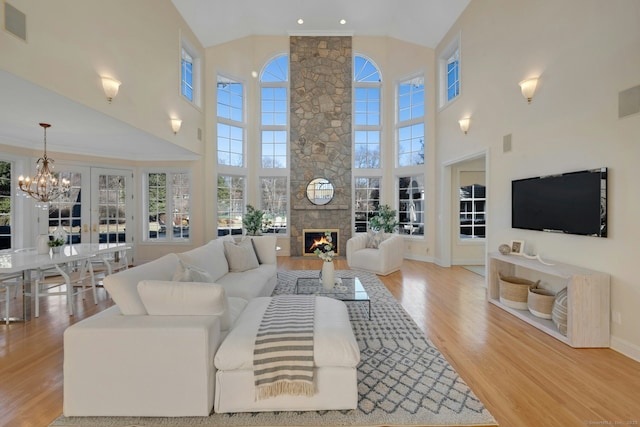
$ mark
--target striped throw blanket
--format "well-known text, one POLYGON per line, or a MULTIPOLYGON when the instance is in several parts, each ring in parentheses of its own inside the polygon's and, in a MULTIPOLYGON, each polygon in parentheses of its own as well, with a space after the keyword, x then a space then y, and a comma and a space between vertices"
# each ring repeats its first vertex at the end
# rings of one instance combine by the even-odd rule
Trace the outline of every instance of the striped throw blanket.
POLYGON ((315 300, 314 296, 288 295, 273 297, 263 316, 255 341, 254 354, 254 376, 256 391, 256 400, 265 399, 283 394, 306 396, 312 396, 315 392, 315 387, 313 375, 314 357, 313 343, 315 300))

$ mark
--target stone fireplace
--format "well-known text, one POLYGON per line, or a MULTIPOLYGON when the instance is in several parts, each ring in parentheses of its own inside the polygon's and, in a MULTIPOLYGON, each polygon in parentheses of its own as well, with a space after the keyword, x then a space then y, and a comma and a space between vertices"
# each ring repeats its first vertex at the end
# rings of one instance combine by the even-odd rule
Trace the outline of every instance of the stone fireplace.
POLYGON ((334 243, 336 252, 346 254, 346 242, 352 233, 351 173, 352 169, 352 38, 342 36, 320 36, 316 37, 292 36, 290 40, 290 148, 291 169, 290 178, 290 247, 292 256, 305 256, 305 230, 335 230, 340 239, 334 243), (315 178, 324 178, 332 184, 335 190, 331 201, 322 205, 313 204, 307 197, 306 191, 308 183, 315 178))
POLYGON ((316 247, 317 243, 321 242, 325 235, 325 231, 329 231, 331 233, 332 241, 336 255, 339 255, 339 243, 340 229, 304 229, 302 242, 303 242, 302 248, 302 252, 303 256, 315 256, 314 251, 316 247))

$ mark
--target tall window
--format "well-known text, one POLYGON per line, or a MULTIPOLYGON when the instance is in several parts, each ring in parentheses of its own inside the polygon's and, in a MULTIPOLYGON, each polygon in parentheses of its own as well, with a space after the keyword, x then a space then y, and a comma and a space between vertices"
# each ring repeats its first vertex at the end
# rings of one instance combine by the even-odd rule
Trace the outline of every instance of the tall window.
POLYGON ((397 121, 397 163, 398 167, 404 167, 424 164, 425 143, 424 120, 425 111, 424 96, 424 78, 420 76, 399 83, 397 95, 398 112, 397 121))
POLYGON ((57 176, 58 180, 67 179, 70 183, 70 189, 68 194, 60 197, 50 202, 48 207, 49 215, 48 233, 53 234, 58 228, 62 229, 66 233, 68 242, 73 243, 81 243, 82 232, 81 228, 82 195, 81 190, 82 174, 78 172, 60 172, 57 176))
POLYGON ((190 101, 193 102, 193 58, 189 54, 183 47, 182 51, 181 70, 181 91, 182 95, 190 101))
POLYGON ((217 83, 217 113, 218 117, 217 130, 217 144, 218 164, 227 166, 242 167, 245 165, 244 153, 244 130, 245 126, 244 117, 244 111, 243 84, 225 77, 219 76, 217 83))
POLYGON ((218 175, 217 182, 217 204, 218 236, 233 234, 241 234, 243 226, 242 221, 245 205, 245 179, 243 176, 223 175, 218 175))
POLYGON ((188 241, 189 237, 190 203, 190 183, 189 174, 184 172, 150 172, 145 175, 146 193, 145 209, 148 220, 145 224, 146 241, 188 241))
POLYGON ((11 177, 12 163, 5 161, 0 161, 0 249, 8 249, 12 247, 12 202, 11 193, 12 195, 11 177))
POLYGON ((381 81, 380 74, 376 66, 366 58, 362 56, 354 56, 354 110, 353 117, 354 139, 354 168, 381 168, 381 163, 380 155, 381 151, 381 81))
POLYGON ((424 185, 424 175, 414 175, 412 176, 400 176, 398 179, 398 193, 399 233, 410 235, 424 235, 425 208, 424 185))
POLYGON ((197 106, 200 106, 201 102, 200 88, 201 60, 195 48, 182 37, 181 44, 180 80, 180 91, 182 96, 187 100, 197 106))
POLYGON ((449 102, 459 95, 459 67, 458 50, 456 50, 454 54, 447 61, 447 101, 449 102))
POLYGON ((381 98, 382 82, 380 73, 376 65, 369 59, 360 55, 354 56, 353 71, 354 100, 353 105, 353 139, 354 143, 353 162, 353 182, 354 224, 356 232, 363 232, 367 230, 369 220, 377 210, 380 202, 380 184, 382 176, 381 152, 382 146, 381 136, 382 132, 382 122, 381 118, 382 102, 381 98))
POLYGON ((268 232, 273 233, 287 233, 288 194, 287 177, 261 177, 260 180, 261 191, 260 196, 261 197, 260 204, 262 210, 265 211, 265 215, 269 222, 269 227, 268 232))
POLYGON ((266 64, 260 76, 260 102, 261 158, 260 181, 260 209, 264 210, 266 216, 271 223, 268 232, 281 233, 287 233, 288 201, 288 98, 288 55, 282 55, 273 59, 266 64))
POLYGON ((380 183, 381 179, 378 177, 354 177, 355 219, 355 228, 357 232, 363 232, 367 231, 370 218, 377 212, 380 202, 380 183))
POLYGON ((459 195, 460 238, 465 239, 486 238, 486 214, 485 210, 486 198, 486 189, 484 185, 476 184, 460 186, 459 195))
POLYGON ((458 35, 442 52, 439 57, 439 107, 442 108, 450 103, 460 95, 460 39, 458 35))

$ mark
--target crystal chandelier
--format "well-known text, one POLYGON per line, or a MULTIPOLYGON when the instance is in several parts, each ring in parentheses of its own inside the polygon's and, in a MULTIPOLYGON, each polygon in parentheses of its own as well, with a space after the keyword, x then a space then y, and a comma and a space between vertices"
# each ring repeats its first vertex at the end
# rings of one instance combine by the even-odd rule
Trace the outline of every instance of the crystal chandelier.
POLYGON ((21 175, 19 178, 19 189, 36 200, 36 206, 47 210, 49 202, 56 199, 63 194, 68 194, 70 189, 70 181, 64 177, 60 182, 52 173, 54 160, 47 157, 46 130, 52 125, 45 123, 38 123, 44 130, 44 151, 43 156, 36 161, 36 175, 32 178, 27 176, 26 178, 21 175))

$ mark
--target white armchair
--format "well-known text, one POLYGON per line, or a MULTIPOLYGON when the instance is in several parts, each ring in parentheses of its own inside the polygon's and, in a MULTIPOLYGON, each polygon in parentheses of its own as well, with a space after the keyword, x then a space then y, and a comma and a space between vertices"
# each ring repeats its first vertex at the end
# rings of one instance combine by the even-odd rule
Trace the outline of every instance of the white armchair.
POLYGON ((392 234, 379 244, 377 249, 367 247, 368 238, 367 233, 356 233, 346 242, 346 256, 349 267, 353 269, 359 269, 369 271, 381 275, 387 275, 395 271, 399 270, 402 264, 404 251, 404 242, 402 237, 396 234, 392 234))

